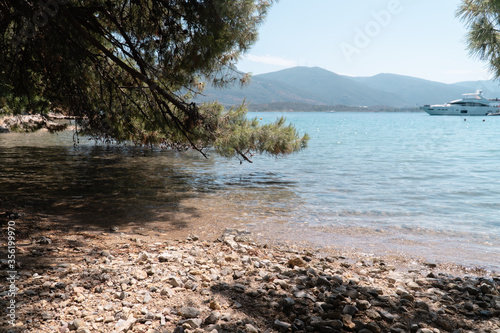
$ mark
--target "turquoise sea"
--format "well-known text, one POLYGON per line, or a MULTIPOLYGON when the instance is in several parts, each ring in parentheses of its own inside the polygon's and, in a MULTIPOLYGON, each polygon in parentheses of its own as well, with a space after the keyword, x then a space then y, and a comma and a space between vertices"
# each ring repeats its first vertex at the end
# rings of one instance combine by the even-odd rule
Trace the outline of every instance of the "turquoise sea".
POLYGON ((181 209, 183 200, 198 205, 220 219, 230 219, 264 237, 285 240, 307 241, 317 245, 349 249, 368 254, 397 254, 420 257, 437 262, 448 262, 500 271, 500 117, 433 117, 423 113, 412 113, 274 112, 270 113, 249 113, 265 122, 283 115, 301 131, 311 136, 309 148, 286 158, 255 156, 253 164, 218 157, 212 153, 208 160, 195 153, 180 154, 168 151, 150 151, 139 148, 97 146, 82 139, 79 146, 74 147, 71 132, 57 135, 37 134, 30 136, 15 134, 0 135, 0 184, 6 197, 42 204, 54 210, 65 202, 81 209, 81 215, 102 214, 104 210, 125 221, 137 221, 157 212, 181 209), (107 202, 112 209, 95 209, 107 202))

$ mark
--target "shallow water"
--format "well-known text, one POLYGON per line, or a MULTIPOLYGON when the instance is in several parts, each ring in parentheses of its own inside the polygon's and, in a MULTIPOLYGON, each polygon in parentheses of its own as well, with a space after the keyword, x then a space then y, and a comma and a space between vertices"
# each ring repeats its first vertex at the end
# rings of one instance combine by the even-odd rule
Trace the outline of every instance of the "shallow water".
MULTIPOLYGON (((286 158, 256 157, 253 164, 243 164, 212 155, 207 160, 195 153, 179 153, 168 151, 154 151, 133 147, 97 146, 81 138, 78 146, 73 146, 72 132, 55 135, 46 133, 0 135, 0 196, 29 204, 41 210, 96 225, 165 221, 169 229, 193 228, 192 221, 202 222, 210 214, 210 223, 242 224, 265 237, 302 241, 306 240, 322 246, 335 246, 375 254, 392 253, 423 256, 431 260, 483 267, 500 271, 500 143, 500 117, 432 117, 422 113, 284 113, 301 131, 311 135, 309 149, 286 158)), ((283 113, 250 113, 270 122, 283 113)))

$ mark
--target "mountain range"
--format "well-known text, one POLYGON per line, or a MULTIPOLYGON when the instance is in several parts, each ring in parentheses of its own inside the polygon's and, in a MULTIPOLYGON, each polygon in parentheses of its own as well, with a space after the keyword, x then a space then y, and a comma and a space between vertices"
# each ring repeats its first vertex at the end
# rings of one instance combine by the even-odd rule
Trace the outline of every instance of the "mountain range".
POLYGON ((215 88, 209 87, 194 101, 199 102, 216 100, 225 105, 240 105, 245 99, 254 109, 260 105, 275 104, 279 105, 292 104, 306 106, 337 106, 368 107, 383 106, 393 108, 414 108, 418 105, 433 104, 439 104, 461 98, 461 94, 483 90, 485 97, 490 98, 500 97, 500 84, 489 80, 460 82, 452 84, 443 83, 407 76, 386 73, 368 77, 353 77, 342 75, 317 67, 296 67, 274 72, 252 76, 250 83, 242 87, 238 85, 224 88, 215 88))

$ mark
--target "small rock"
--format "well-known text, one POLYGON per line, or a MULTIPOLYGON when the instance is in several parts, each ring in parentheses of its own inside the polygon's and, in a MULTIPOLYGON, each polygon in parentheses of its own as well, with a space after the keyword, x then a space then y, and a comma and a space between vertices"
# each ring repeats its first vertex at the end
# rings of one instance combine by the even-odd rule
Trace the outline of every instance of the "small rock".
POLYGON ((333 280, 331 281, 339 285, 343 285, 343 278, 339 276, 333 276, 331 280, 333 280))
POLYGON ((91 332, 88 328, 84 328, 82 327, 78 329, 77 329, 75 333, 91 333, 91 332))
POLYGON ((250 324, 246 324, 245 327, 245 332, 248 333, 259 333, 259 330, 252 325, 250 324))
POLYGON ((162 288, 160 292, 160 295, 163 296, 171 297, 175 295, 175 294, 174 290, 164 287, 166 288, 162 288))
POLYGON ((185 318, 196 318, 200 315, 200 311, 198 309, 191 307, 184 307, 180 309, 179 308, 178 314, 185 318))
POLYGON ((123 300, 127 298, 128 297, 128 293, 124 291, 123 291, 119 293, 118 298, 118 299, 123 300))
POLYGON ((54 286, 55 288, 60 289, 65 289, 67 286, 67 284, 63 282, 57 282, 54 286))
POLYGON ((135 263, 142 263, 146 262, 149 258, 149 256, 147 252, 143 252, 139 253, 138 257, 135 261, 135 263))
POLYGON ((52 244, 52 240, 50 238, 43 236, 38 240, 39 245, 40 244, 45 245, 52 244))
POLYGON ((41 315, 43 320, 50 320, 54 317, 53 316, 50 312, 42 312, 42 314, 41 315))
POLYGON ((281 302, 282 306, 286 308, 292 307, 295 303, 295 302, 292 298, 288 297, 286 297, 281 300, 281 302))
POLYGON ((220 304, 216 301, 211 301, 209 307, 211 308, 209 309, 216 310, 220 310, 221 308, 220 304))
POLYGON ((276 319, 274 323, 274 326, 279 329, 287 331, 291 329, 292 325, 288 323, 281 321, 277 319, 276 319))
POLYGON ((244 293, 247 287, 244 285, 240 284, 237 284, 233 285, 233 290, 235 290, 235 291, 240 293, 244 293))
POLYGON ((358 312, 358 309, 354 306, 350 305, 346 305, 343 309, 343 313, 348 315, 353 316, 358 312))
POLYGON ((214 324, 218 322, 220 320, 221 316, 220 312, 216 311, 212 311, 209 316, 205 319, 205 323, 208 324, 214 324))
POLYGON ((147 277, 147 273, 143 270, 137 270, 132 273, 134 274, 132 274, 135 279, 139 281, 145 280, 147 277))
POLYGON ((464 309, 466 309, 468 311, 474 311, 474 304, 470 302, 465 302, 464 305, 464 309))
POLYGON ((363 311, 369 309, 371 306, 370 302, 366 300, 358 300, 356 303, 356 307, 361 310, 363 311))
POLYGON ((152 297, 148 291, 144 296, 143 300, 142 301, 143 304, 145 304, 149 303, 152 299, 152 297))
POLYGON ((77 319, 69 323, 69 329, 72 330, 77 330, 79 328, 84 326, 84 324, 83 320, 79 319, 77 319))
POLYGON ((301 267, 305 267, 306 265, 305 261, 301 258, 300 257, 297 257, 293 258, 288 261, 288 265, 293 268, 294 266, 301 267))
POLYGON ((424 328, 421 329, 420 329, 416 332, 419 333, 434 333, 436 332, 430 329, 424 328))
POLYGON ((410 281, 412 282, 407 283, 407 287, 412 290, 419 290, 421 289, 420 284, 419 286, 416 282, 410 281))
POLYGON ((324 277, 320 277, 322 276, 318 277, 316 284, 319 286, 325 286, 330 287, 331 285, 331 283, 324 277))
POLYGON ((395 319, 395 317, 390 313, 384 310, 379 311, 379 312, 382 318, 387 321, 392 323, 395 319))
POLYGON ((195 329, 199 328, 202 324, 204 322, 200 319, 194 318, 195 319, 190 319, 185 321, 184 324, 186 324, 190 326, 190 328, 195 329))
POLYGON ((176 277, 170 277, 168 281, 172 287, 176 288, 179 287, 183 287, 183 284, 180 278, 176 277))
POLYGON ((129 331, 136 322, 138 320, 132 316, 128 316, 130 317, 126 320, 124 320, 120 319, 115 326, 115 331, 116 333, 125 332, 129 331))
POLYGON ((375 320, 379 320, 381 317, 379 313, 375 310, 371 309, 367 309, 365 313, 368 318, 375 320))

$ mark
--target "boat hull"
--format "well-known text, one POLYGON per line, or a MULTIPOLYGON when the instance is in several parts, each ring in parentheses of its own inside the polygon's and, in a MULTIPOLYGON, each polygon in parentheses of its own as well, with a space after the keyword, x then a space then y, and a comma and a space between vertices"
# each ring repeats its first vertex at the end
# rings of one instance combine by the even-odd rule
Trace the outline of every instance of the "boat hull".
POLYGON ((464 107, 442 106, 438 106, 432 105, 434 106, 424 106, 420 108, 430 115, 453 116, 485 116, 492 113, 499 113, 499 107, 464 107))

